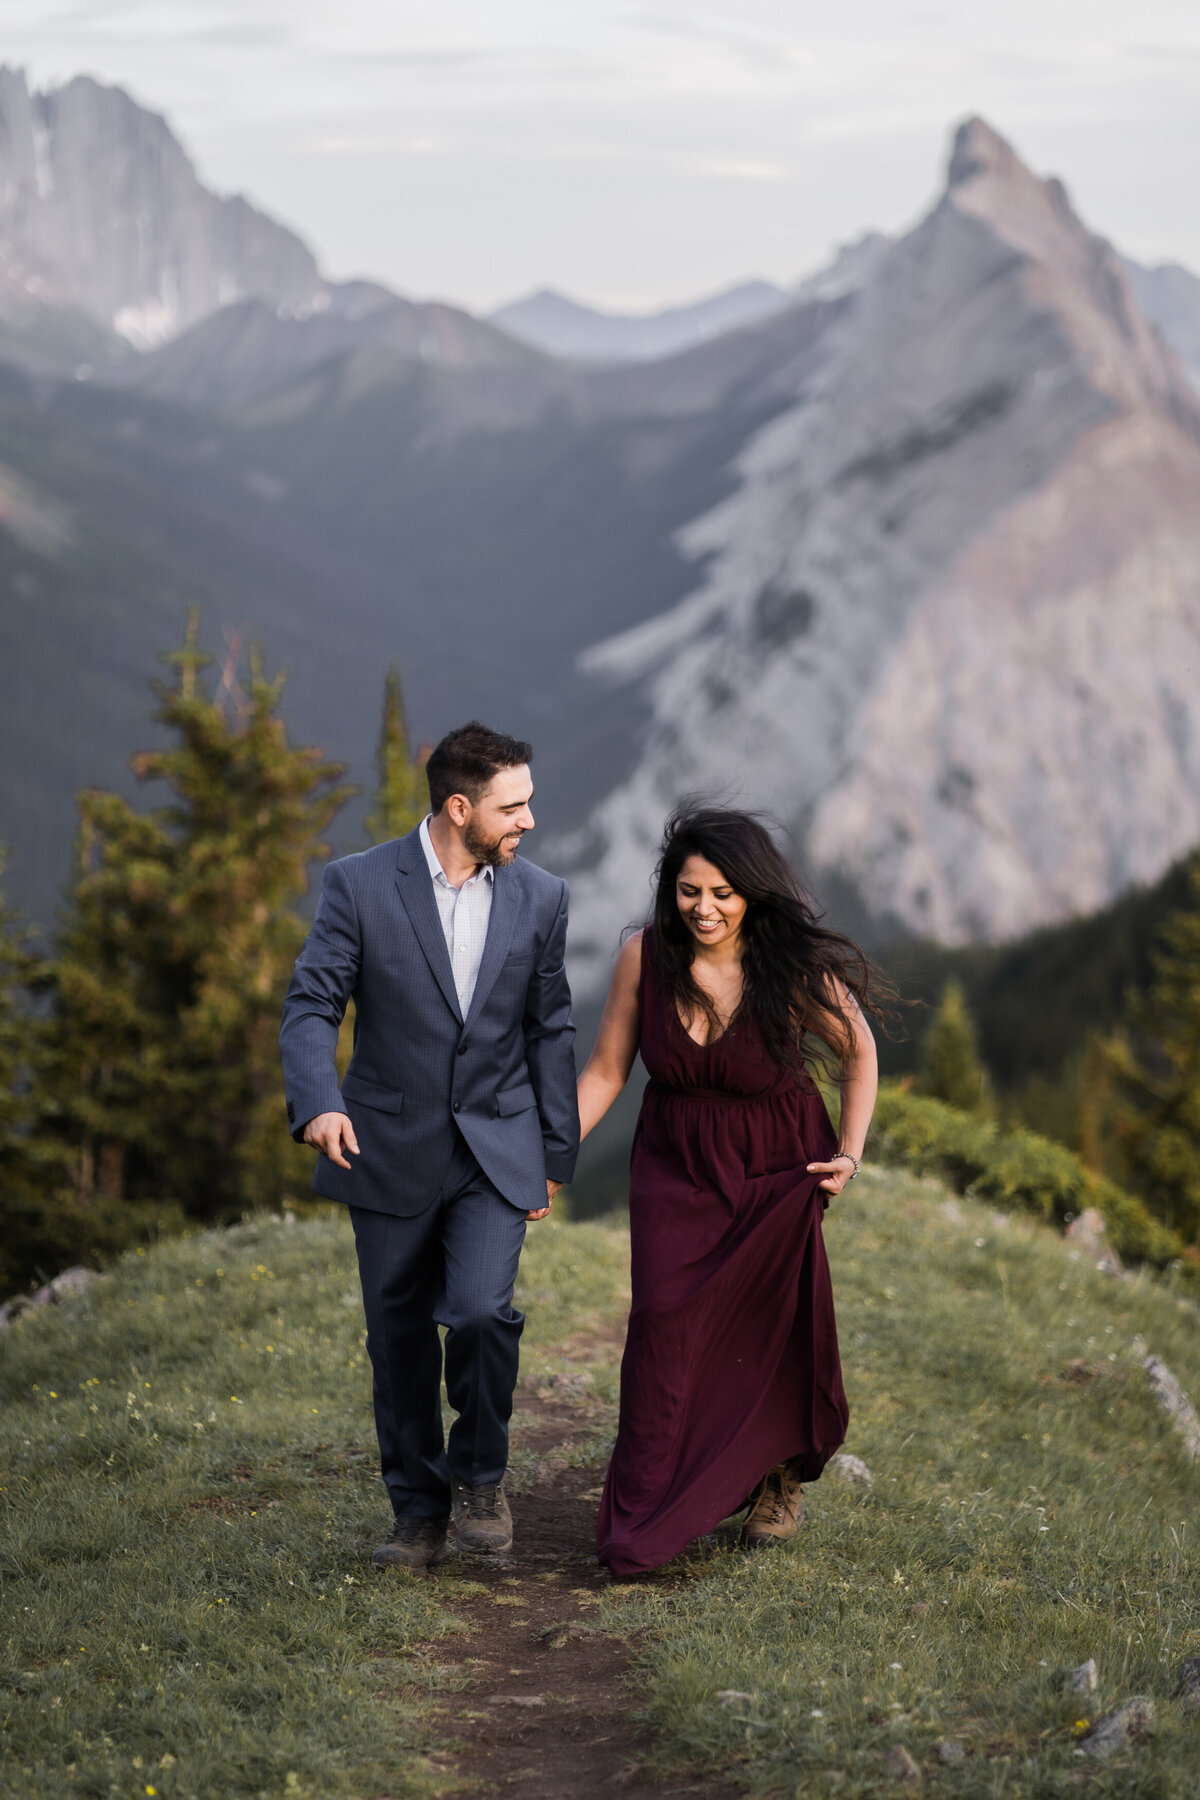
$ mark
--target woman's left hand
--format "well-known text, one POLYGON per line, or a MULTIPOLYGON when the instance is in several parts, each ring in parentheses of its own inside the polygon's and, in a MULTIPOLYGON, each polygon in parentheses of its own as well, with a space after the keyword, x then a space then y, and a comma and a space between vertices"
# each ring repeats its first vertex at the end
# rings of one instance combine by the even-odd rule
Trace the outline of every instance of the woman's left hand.
POLYGON ((827 1162, 812 1162, 807 1165, 807 1172, 812 1173, 820 1173, 827 1177, 818 1184, 821 1190, 835 1196, 839 1194, 856 1172, 852 1158, 846 1155, 827 1162))

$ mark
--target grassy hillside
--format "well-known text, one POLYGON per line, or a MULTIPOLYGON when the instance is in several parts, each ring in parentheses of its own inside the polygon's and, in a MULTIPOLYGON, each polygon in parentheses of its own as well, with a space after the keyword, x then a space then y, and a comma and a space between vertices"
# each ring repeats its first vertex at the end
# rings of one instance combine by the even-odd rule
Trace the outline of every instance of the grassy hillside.
MULTIPOLYGON (((924 1769, 927 1792, 977 1796, 1187 1794, 1200 1732, 1170 1698, 1174 1665, 1200 1648, 1194 1528, 1200 1473, 1183 1460, 1130 1346, 1138 1333, 1200 1393, 1196 1309, 1157 1278, 1104 1279, 1038 1224, 998 1218, 930 1182, 866 1171, 827 1225, 853 1419, 849 1446, 875 1474, 869 1495, 825 1481, 808 1489, 809 1522, 788 1550, 752 1561, 726 1550, 664 1581, 612 1590, 597 1621, 636 1637, 636 1704, 649 1706, 663 1763, 724 1772, 761 1794, 884 1793, 883 1752, 902 1741, 924 1769), (1158 1736, 1097 1772, 1077 1752, 1078 1721, 1111 1702, 1144 1692, 1159 1704, 1158 1736), (1096 1697, 1064 1696, 1061 1674, 1094 1655, 1101 1675, 1096 1697), (933 1745, 954 1736, 966 1761, 942 1766, 933 1745), (750 1696, 725 1707, 713 1697, 726 1689, 750 1696)), ((398 1796, 451 1791, 425 1755, 435 1745, 425 1709, 438 1666, 406 1661, 423 1644, 462 1630, 455 1599, 469 1588, 453 1564, 429 1582, 375 1576, 364 1560, 382 1525, 351 1239, 342 1221, 261 1222, 131 1255, 80 1307, 32 1315, 0 1338, 0 1608, 3 1614, 1 1793, 25 1796, 398 1796)), ((554 1224, 531 1232, 521 1285, 528 1313, 523 1380, 535 1394, 567 1359, 595 1419, 612 1421, 627 1239, 619 1227, 554 1224)), ((521 1444, 519 1398, 515 1487, 537 1472, 521 1444)))

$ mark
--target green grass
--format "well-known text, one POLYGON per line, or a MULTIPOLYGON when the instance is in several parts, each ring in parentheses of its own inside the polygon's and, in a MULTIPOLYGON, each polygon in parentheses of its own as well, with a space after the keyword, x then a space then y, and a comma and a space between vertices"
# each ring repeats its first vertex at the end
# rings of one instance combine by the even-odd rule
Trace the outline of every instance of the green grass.
MULTIPOLYGON (((31 1315, 0 1338, 0 1780, 4 1794, 126 1796, 358 1795, 422 1793, 428 1786, 420 1708, 396 1703, 407 1651, 457 1627, 454 1576, 425 1584, 377 1576, 365 1563, 389 1516, 379 1483, 352 1237, 344 1221, 260 1222, 131 1254, 83 1306, 31 1315)), ((613 1323, 623 1304, 626 1249, 621 1236, 588 1226, 543 1225, 531 1231, 522 1284, 532 1303, 523 1369, 529 1382, 574 1381, 600 1406, 614 1395, 611 1357, 595 1369, 585 1350, 565 1360, 560 1345, 613 1323)))
MULTIPOLYGON (((638 1682, 664 1761, 729 1774, 756 1794, 884 1794, 883 1751, 901 1741, 924 1766, 926 1792, 974 1797, 1192 1796, 1200 1735, 1171 1698, 1173 1667, 1200 1648, 1200 1595, 1194 1546, 1200 1479, 1156 1409, 1131 1344, 1139 1333, 1200 1396, 1197 1307, 1159 1277, 1103 1278, 1039 1224, 961 1200, 948 1218, 944 1187, 895 1172, 864 1171, 827 1221, 852 1422, 849 1446, 875 1473, 869 1496, 824 1480, 808 1488, 808 1522, 792 1546, 754 1559, 724 1551, 677 1582, 612 1590, 596 1621, 637 1633, 638 1682), (1136 1693, 1152 1694, 1160 1712, 1156 1738, 1111 1766, 1078 1758, 1076 1722, 1136 1693), (1101 1673, 1094 1702, 1064 1696, 1062 1675, 1092 1655, 1101 1673), (932 1752, 948 1736, 963 1742, 966 1762, 942 1768, 932 1752), (713 1696, 729 1688, 752 1696, 727 1710, 713 1696)), ((441 1678, 420 1647, 458 1629, 455 1574, 424 1583, 375 1577, 365 1561, 387 1515, 377 1482, 357 1282, 346 1225, 317 1218, 291 1226, 264 1221, 131 1254, 81 1306, 31 1315, 0 1339, 0 1715, 4 1795, 187 1796, 419 1796, 445 1784, 423 1757, 433 1747, 423 1701, 441 1678)), ((522 1278, 525 1389, 579 1397, 594 1456, 611 1426, 628 1238, 619 1227, 552 1224, 531 1229, 522 1278)), ((536 1458, 517 1453, 514 1487, 537 1475, 536 1458)))
POLYGON ((852 1418, 848 1448, 869 1463, 875 1484, 868 1496, 826 1479, 807 1490, 808 1522, 791 1546, 753 1559, 724 1551, 677 1592, 616 1589, 606 1604, 611 1619, 652 1627, 652 1646, 642 1654, 662 1750, 739 1773, 755 1794, 887 1793, 882 1755, 899 1742, 925 1767, 925 1791, 968 1796, 1134 1795, 1194 1795, 1200 1761, 1200 1724, 1172 1702, 1173 1668, 1200 1648, 1200 1592, 1195 1544, 1200 1477, 1155 1407, 1131 1342, 1140 1332, 1194 1393, 1200 1390, 1200 1338, 1195 1305, 1147 1274, 1125 1282, 1101 1276, 1043 1228, 957 1201, 958 1221, 945 1217, 945 1189, 891 1172, 868 1172, 831 1214, 827 1228, 852 1418), (1077 1755, 1078 1723, 1137 1693, 1153 1695, 1160 1715, 1156 1739, 1104 1770, 1077 1755), (1092 1656, 1099 1666, 1100 1692, 1087 1702, 1063 1693, 1063 1676, 1092 1656), (966 1762, 942 1767, 934 1748, 954 1736, 968 1752, 966 1762), (729 1708, 714 1702, 721 1689, 753 1696, 729 1708))

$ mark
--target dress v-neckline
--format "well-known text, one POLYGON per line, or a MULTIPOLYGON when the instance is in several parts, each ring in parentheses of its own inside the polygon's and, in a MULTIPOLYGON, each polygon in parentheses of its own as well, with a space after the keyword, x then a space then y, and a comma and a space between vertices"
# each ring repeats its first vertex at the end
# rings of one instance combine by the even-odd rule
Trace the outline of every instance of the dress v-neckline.
POLYGON ((704 1042, 695 1039, 683 1021, 676 1004, 671 1000, 670 1010, 682 1034, 689 1044, 699 1050, 709 1050, 726 1038, 736 1018, 740 1006, 734 1010, 721 1032, 704 1042))

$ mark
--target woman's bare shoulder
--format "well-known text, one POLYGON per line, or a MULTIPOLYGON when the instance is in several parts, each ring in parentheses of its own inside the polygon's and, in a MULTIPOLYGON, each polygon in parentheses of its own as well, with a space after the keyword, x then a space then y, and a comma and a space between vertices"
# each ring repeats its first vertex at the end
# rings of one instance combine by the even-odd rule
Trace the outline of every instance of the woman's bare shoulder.
POLYGON ((628 937, 619 949, 615 963, 614 980, 623 982, 636 981, 640 976, 642 957, 642 943, 644 932, 639 929, 628 937))

